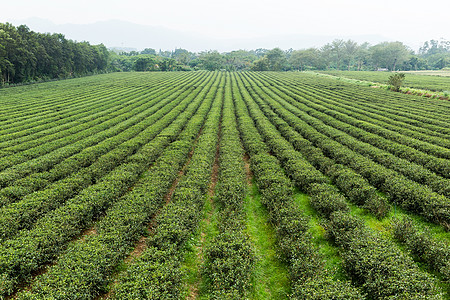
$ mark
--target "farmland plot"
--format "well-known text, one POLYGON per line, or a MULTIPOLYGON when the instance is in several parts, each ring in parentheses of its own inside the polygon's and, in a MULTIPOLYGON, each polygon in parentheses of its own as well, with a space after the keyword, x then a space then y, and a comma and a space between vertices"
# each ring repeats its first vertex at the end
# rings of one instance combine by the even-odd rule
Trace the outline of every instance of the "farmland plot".
POLYGON ((0 297, 23 299, 239 299, 244 298, 351 299, 448 299, 450 274, 450 101, 429 100, 302 73, 248 72, 160 72, 111 74, 0 90, 0 297))

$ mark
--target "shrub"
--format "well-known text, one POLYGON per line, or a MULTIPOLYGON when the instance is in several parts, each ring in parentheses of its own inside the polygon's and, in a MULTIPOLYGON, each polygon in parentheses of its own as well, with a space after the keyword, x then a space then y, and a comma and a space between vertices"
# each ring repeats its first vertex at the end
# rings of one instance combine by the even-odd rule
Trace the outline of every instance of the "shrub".
POLYGON ((401 89, 400 88, 402 85, 405 78, 405 74, 403 73, 396 73, 392 75, 390 75, 388 80, 388 84, 392 86, 391 89, 397 92, 401 89))

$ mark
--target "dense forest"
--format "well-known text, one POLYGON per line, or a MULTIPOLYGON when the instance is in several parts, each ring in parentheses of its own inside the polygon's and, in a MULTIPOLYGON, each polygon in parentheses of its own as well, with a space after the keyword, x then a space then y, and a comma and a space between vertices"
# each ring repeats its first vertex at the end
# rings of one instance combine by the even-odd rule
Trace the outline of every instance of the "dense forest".
POLYGON ((164 51, 148 48, 141 51, 117 51, 109 50, 103 45, 91 45, 87 42, 77 42, 67 39, 61 34, 37 33, 32 31, 25 25, 16 27, 8 23, 4 24, 0 23, 0 62, 1 84, 3 85, 80 76, 105 72, 152 71, 228 70, 233 71, 252 70, 256 71, 323 70, 417 70, 442 69, 450 67, 450 40, 433 40, 425 42, 417 53, 409 48, 401 42, 384 42, 373 46, 367 43, 359 44, 351 40, 346 41, 337 39, 321 47, 297 50, 290 49, 286 51, 279 48, 270 49, 240 50, 223 53, 213 50, 194 53, 184 49, 176 49, 172 51, 164 51))
POLYGON ((16 27, 8 23, 4 24, 0 23, 0 64, 1 80, 3 84, 10 83, 32 82, 32 81, 81 76, 106 71, 108 67, 108 61, 109 53, 107 48, 103 45, 91 45, 87 42, 75 42, 66 38, 61 34, 37 33, 30 30, 27 26, 23 25, 16 27))

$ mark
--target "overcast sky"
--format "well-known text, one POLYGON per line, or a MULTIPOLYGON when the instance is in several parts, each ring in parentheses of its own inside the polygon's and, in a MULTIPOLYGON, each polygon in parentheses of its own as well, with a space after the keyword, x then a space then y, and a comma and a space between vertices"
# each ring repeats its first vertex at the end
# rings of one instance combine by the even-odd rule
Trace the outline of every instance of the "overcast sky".
POLYGON ((193 32, 216 38, 245 38, 289 34, 340 35, 340 36, 377 34, 392 39, 406 42, 415 41, 422 43, 426 40, 443 38, 450 39, 450 0, 430 0, 426 1, 410 0, 378 0, 374 1, 356 0, 313 0, 309 1, 299 0, 295 1, 281 0, 228 0, 224 1, 204 0, 160 0, 156 1, 96 0, 79 0, 75 1, 59 0, 15 0, 2 2, 0 13, 0 22, 26 19, 32 17, 44 18, 58 24, 71 23, 83 24, 114 19, 118 19, 145 25, 161 26, 177 30, 193 32))

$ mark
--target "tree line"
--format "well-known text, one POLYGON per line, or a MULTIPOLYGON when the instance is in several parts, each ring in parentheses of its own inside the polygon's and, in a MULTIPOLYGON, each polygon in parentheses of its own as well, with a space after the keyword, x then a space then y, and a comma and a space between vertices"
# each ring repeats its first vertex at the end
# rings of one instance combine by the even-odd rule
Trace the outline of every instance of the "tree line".
POLYGON ((164 70, 198 70, 196 69, 237 71, 244 70, 266 71, 313 70, 383 70, 396 71, 442 69, 450 66, 450 41, 442 40, 432 40, 425 42, 417 53, 409 48, 401 42, 385 42, 374 45, 367 43, 359 44, 351 40, 343 40, 337 39, 319 48, 311 48, 299 50, 290 49, 285 52, 279 48, 270 49, 240 50, 222 53, 213 50, 194 53, 184 49, 176 49, 172 51, 159 51, 149 48, 139 52, 135 51, 116 53, 113 59, 118 70, 127 71, 131 70, 140 71, 148 70, 149 71, 162 70, 161 65, 162 60, 166 62, 164 70))
POLYGON ((106 71, 109 66, 109 50, 103 45, 91 45, 87 42, 77 42, 67 39, 61 34, 38 33, 32 31, 25 25, 21 25, 16 27, 9 23, 0 23, 0 71, 1 77, 0 81, 2 85, 14 83, 30 82, 60 78, 76 77, 106 71))
POLYGON ((222 53, 213 50, 196 53, 181 48, 170 51, 164 51, 147 48, 142 51, 109 51, 103 44, 91 45, 87 42, 78 42, 68 39, 62 34, 37 33, 30 30, 26 25, 14 26, 8 23, 0 23, 0 85, 74 77, 105 72, 130 71, 167 71, 218 70, 238 71, 245 70, 265 71, 314 70, 413 70, 442 69, 450 66, 450 41, 442 40, 432 40, 425 42, 417 53, 409 48, 401 42, 385 42, 374 45, 367 43, 358 44, 354 41, 337 39, 319 48, 312 48, 297 50, 290 49, 285 51, 279 48, 270 49, 240 50, 222 53))

